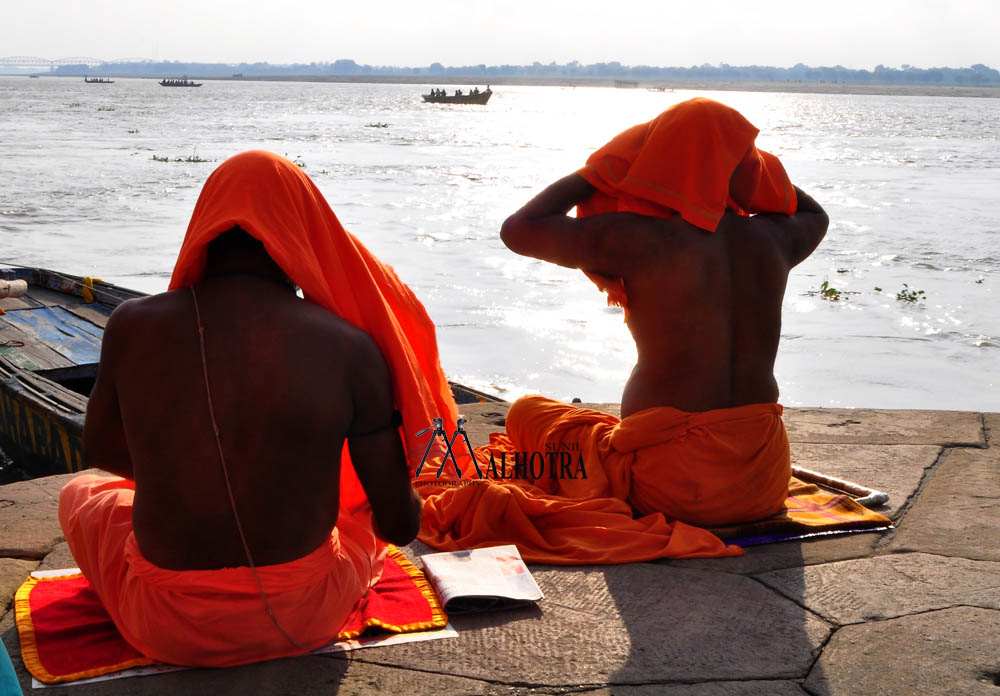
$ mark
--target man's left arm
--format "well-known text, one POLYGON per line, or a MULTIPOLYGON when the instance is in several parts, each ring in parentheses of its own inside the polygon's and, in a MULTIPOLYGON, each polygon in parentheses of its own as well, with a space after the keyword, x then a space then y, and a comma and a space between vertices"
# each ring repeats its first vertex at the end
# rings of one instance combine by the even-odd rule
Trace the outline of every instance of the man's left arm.
POLYGON ((627 225, 624 218, 633 216, 627 213, 611 213, 580 219, 567 216, 570 210, 590 197, 596 189, 579 174, 572 174, 553 183, 506 220, 501 227, 501 238, 507 247, 518 254, 543 260, 563 266, 612 275, 620 275, 623 257, 628 255, 624 249, 622 234, 627 225))
POLYGON ((83 440, 85 460, 88 466, 105 470, 128 479, 134 479, 132 462, 128 450, 115 383, 116 366, 119 359, 121 331, 125 330, 122 324, 128 321, 123 315, 129 310, 124 303, 112 314, 105 328, 97 377, 89 398, 86 413, 83 440))

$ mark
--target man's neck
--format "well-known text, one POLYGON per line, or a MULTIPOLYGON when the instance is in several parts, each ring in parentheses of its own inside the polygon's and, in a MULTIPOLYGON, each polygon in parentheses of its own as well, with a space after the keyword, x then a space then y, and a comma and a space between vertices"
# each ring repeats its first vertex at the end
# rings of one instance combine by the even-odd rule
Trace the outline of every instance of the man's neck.
POLYGON ((297 286, 282 272, 268 269, 229 267, 213 269, 207 272, 205 278, 206 281, 214 278, 227 277, 244 277, 262 279, 279 285, 286 289, 293 291, 297 291, 297 286))

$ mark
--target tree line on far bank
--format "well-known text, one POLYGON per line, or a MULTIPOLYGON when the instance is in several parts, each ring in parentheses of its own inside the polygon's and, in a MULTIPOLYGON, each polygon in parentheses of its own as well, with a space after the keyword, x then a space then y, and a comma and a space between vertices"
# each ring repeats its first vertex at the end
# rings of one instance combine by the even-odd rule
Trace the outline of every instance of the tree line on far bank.
POLYGON ((494 77, 527 78, 592 79, 734 81, 872 84, 910 84, 988 86, 1000 86, 1000 71, 981 64, 960 68, 918 68, 905 64, 898 68, 879 65, 872 70, 847 68, 842 66, 814 67, 799 63, 792 67, 712 65, 708 64, 686 67, 629 66, 616 62, 585 64, 574 61, 564 64, 535 62, 530 65, 489 65, 445 66, 437 62, 425 67, 376 66, 359 64, 349 58, 334 61, 281 65, 263 62, 232 64, 218 63, 156 62, 104 63, 96 67, 81 65, 62 66, 47 74, 60 75, 105 74, 121 76, 169 76, 196 75, 200 77, 361 76, 426 76, 430 78, 481 78, 482 82, 494 77))

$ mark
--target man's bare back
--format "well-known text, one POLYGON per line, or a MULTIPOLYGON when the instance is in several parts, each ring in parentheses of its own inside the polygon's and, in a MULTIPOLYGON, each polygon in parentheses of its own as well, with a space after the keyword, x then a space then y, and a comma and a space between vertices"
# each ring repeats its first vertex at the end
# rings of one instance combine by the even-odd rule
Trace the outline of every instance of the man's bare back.
POLYGON ((806 194, 799 190, 799 211, 793 216, 763 214, 748 218, 728 212, 714 234, 696 227, 675 216, 667 219, 620 212, 576 220, 565 215, 595 190, 575 173, 553 184, 504 222, 501 239, 515 252, 567 266, 623 279, 628 297, 628 325, 637 345, 638 359, 622 395, 622 417, 656 406, 670 406, 687 411, 701 411, 777 401, 778 389, 773 373, 781 326, 781 306, 789 270, 808 256, 821 240, 829 222, 823 210, 806 194))
MULTIPOLYGON (((339 509, 340 456, 345 438, 375 517, 376 531, 389 542, 406 543, 417 534, 420 504, 411 486, 397 429, 392 423, 393 399, 389 374, 378 348, 368 335, 319 307, 298 298, 280 270, 267 257, 238 251, 209 266, 206 279, 195 287, 201 319, 211 397, 239 517, 255 562, 260 565, 280 564, 304 556, 323 543, 336 523, 339 509)), ((154 564, 167 569, 211 569, 248 564, 232 512, 209 412, 193 294, 186 288, 125 303, 112 316, 105 333, 100 372, 88 408, 84 442, 89 464, 135 479, 134 529, 142 554, 154 564)))

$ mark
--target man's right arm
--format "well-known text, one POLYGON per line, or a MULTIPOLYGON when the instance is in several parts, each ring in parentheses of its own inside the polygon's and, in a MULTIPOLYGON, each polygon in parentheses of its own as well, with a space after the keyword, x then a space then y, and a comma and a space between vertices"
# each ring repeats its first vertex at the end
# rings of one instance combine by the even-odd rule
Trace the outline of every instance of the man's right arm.
POLYGON ((789 268, 796 266, 808 257, 818 246, 824 237, 829 226, 829 218, 821 206, 810 196, 796 186, 797 206, 796 213, 791 216, 772 214, 764 214, 776 227, 781 247, 784 251, 789 268))
POLYGON ((375 532, 381 539, 400 546, 407 544, 414 539, 419 531, 423 503, 413 488, 402 442, 393 418, 393 399, 391 378, 384 359, 375 342, 369 336, 363 335, 351 369, 352 382, 353 416, 351 428, 348 434, 348 444, 352 462, 372 509, 375 532))
POLYGON ((84 458, 88 466, 105 470, 128 479, 134 479, 133 468, 126 440, 115 382, 115 373, 123 353, 122 339, 130 332, 132 311, 137 300, 130 300, 119 306, 111 315, 104 330, 100 360, 95 384, 90 393, 86 410, 83 437, 84 458))

